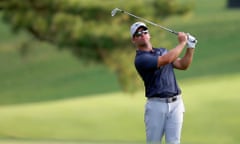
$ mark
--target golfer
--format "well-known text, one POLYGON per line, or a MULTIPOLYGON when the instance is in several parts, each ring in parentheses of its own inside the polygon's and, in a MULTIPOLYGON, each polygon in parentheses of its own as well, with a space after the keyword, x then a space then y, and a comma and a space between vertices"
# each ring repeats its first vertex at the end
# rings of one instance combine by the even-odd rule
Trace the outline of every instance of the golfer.
POLYGON ((188 68, 192 61, 195 46, 197 41, 194 37, 189 34, 186 34, 182 32, 178 32, 178 45, 174 48, 168 51, 167 49, 163 48, 153 48, 153 47, 150 41, 150 35, 147 27, 145 23, 141 22, 136 22, 131 26, 130 30, 132 42, 136 47, 136 51, 135 64, 136 69, 142 79, 144 83, 145 89, 145 94, 147 101, 145 107, 145 118, 146 137, 147 143, 161 143, 163 135, 165 135, 165 140, 167 144, 180 144, 180 139, 183 120, 183 114, 185 110, 181 94, 181 91, 177 83, 174 72, 174 68, 181 70, 185 70, 188 68), (185 54, 181 59, 179 56, 184 49, 187 44, 187 48, 185 54), (192 38, 192 40, 188 40, 188 36, 192 38))

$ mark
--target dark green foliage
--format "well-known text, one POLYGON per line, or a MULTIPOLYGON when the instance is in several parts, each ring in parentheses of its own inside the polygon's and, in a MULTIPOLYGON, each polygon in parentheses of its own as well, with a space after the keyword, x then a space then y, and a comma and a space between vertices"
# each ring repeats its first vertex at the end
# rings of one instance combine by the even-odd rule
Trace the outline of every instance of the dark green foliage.
POLYGON ((194 6, 192 2, 191 1, 181 0, 183 1, 171 0, 155 0, 157 1, 153 1, 153 5, 156 10, 155 11, 155 15, 156 17, 160 17, 164 18, 175 14, 179 14, 180 15, 185 13, 191 10, 191 6, 192 7, 194 6))
POLYGON ((81 59, 95 61, 103 63, 114 69, 118 76, 124 90, 130 91, 135 90, 135 87, 130 86, 133 81, 138 81, 134 68, 129 69, 127 68, 132 67, 132 59, 124 60, 130 56, 134 58, 134 54, 128 55, 128 50, 132 48, 129 33, 129 26, 137 20, 129 16, 119 14, 112 18, 110 14, 112 9, 116 7, 122 8, 137 15, 150 19, 157 17, 164 18, 176 14, 183 14, 190 11, 189 3, 180 4, 178 0, 156 0, 146 1, 142 0, 132 1, 112 1, 88 0, 90 1, 82 0, 1 0, 0 7, 3 13, 3 20, 10 25, 15 32, 22 30, 29 32, 34 38, 42 41, 46 41, 55 45, 62 49, 66 48, 72 51, 74 55, 81 59), (126 7, 126 2, 128 3, 126 7))

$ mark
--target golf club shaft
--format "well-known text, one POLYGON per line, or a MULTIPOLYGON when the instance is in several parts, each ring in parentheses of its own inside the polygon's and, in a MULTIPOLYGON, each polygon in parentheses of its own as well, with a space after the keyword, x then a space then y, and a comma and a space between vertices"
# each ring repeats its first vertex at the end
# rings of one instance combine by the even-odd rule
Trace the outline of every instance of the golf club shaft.
MULTIPOLYGON (((113 16, 117 15, 115 14, 120 11, 121 12, 129 15, 133 17, 141 20, 145 22, 161 28, 176 35, 178 35, 178 32, 177 32, 173 30, 160 25, 152 22, 148 20, 138 16, 132 14, 126 11, 122 10, 118 8, 116 8, 112 10, 111 15, 113 16)), ((189 34, 188 35, 188 40, 189 40, 194 43, 197 43, 197 41, 194 37, 189 34)))
POLYGON ((118 9, 120 10, 120 11, 129 15, 136 18, 141 20, 145 22, 153 25, 161 28, 176 35, 178 35, 178 32, 175 31, 168 28, 162 26, 158 24, 152 22, 146 19, 140 17, 132 14, 123 10, 118 9))

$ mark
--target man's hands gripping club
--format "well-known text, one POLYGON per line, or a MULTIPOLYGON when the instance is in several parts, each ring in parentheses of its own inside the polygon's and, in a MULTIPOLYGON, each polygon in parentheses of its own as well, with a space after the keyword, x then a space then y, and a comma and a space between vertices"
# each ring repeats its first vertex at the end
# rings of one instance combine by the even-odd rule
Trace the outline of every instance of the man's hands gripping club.
POLYGON ((187 34, 188 37, 187 42, 187 47, 190 48, 195 48, 195 47, 197 43, 197 42, 196 38, 188 33, 187 34))
POLYGON ((197 42, 196 38, 188 33, 180 32, 178 32, 178 37, 179 43, 183 43, 187 44, 187 48, 195 48, 195 47, 197 43, 197 42))

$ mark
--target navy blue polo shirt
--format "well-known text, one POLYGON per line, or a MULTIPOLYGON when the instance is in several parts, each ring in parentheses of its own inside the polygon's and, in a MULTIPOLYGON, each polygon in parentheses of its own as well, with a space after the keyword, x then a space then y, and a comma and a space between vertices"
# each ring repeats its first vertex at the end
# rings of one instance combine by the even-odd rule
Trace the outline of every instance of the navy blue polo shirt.
POLYGON ((167 49, 163 48, 153 48, 153 50, 151 51, 144 51, 138 50, 136 51, 135 62, 135 67, 137 71, 141 77, 144 82, 145 89, 145 93, 146 97, 163 97, 161 98, 170 97, 180 94, 182 92, 181 91, 178 85, 175 77, 173 64, 167 64, 158 68, 157 65, 158 61, 158 57, 163 55, 167 53, 167 49))

